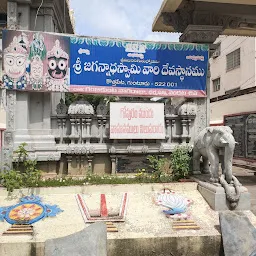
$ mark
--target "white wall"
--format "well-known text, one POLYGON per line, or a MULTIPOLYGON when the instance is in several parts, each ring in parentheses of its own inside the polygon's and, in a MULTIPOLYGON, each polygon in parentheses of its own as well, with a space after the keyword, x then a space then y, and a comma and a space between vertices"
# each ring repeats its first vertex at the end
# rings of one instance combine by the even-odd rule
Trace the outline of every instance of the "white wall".
POLYGON ((219 120, 223 120, 224 115, 227 115, 240 113, 256 111, 256 93, 250 93, 252 94, 248 94, 241 96, 220 101, 211 103, 210 105, 211 111, 210 109, 211 121, 212 123, 219 120))
POLYGON ((255 86, 255 38, 249 37, 221 36, 216 40, 221 42, 221 54, 218 58, 214 59, 210 59, 211 77, 210 98, 214 98, 225 94, 225 90, 226 91, 240 87, 244 89, 255 86), (230 71, 226 73, 226 55, 239 48, 241 49, 241 60, 240 67, 230 71), (213 88, 212 81, 220 76, 221 82, 220 91, 213 92, 213 88))

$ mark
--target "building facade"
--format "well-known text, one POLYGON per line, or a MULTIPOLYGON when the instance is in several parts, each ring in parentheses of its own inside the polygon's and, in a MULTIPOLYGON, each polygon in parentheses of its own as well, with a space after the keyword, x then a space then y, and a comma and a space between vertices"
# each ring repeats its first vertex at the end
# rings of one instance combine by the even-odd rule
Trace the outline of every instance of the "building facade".
POLYGON ((211 120, 210 124, 213 126, 218 125, 226 125, 231 127, 235 138, 238 143, 236 146, 234 154, 235 163, 247 166, 256 166, 256 101, 256 45, 256 41, 254 37, 233 37, 220 36, 216 42, 218 46, 210 61, 211 76, 210 87, 210 102, 211 120))
POLYGON ((256 52, 256 41, 254 37, 221 36, 217 39, 216 43, 218 47, 210 61, 211 78, 210 87, 210 100, 211 98, 210 111, 211 125, 220 125, 224 124, 224 116, 229 115, 234 115, 256 111, 256 105, 255 101, 256 97, 256 58, 255 60, 256 52))

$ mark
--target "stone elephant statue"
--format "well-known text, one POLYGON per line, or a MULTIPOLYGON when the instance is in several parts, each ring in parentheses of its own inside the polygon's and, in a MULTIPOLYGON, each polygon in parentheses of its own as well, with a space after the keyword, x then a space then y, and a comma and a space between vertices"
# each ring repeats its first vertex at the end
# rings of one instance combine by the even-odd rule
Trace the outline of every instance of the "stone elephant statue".
POLYGON ((200 159, 202 155, 203 161, 203 168, 202 173, 211 173, 211 182, 219 182, 219 163, 221 163, 222 174, 224 175, 226 181, 230 184, 232 180, 232 163, 235 146, 236 142, 233 136, 233 132, 230 127, 226 126, 217 126, 213 127, 208 127, 201 131, 195 140, 194 144, 193 159, 193 165, 194 173, 200 172, 200 159), (209 166, 209 161, 210 163, 210 169, 209 166))

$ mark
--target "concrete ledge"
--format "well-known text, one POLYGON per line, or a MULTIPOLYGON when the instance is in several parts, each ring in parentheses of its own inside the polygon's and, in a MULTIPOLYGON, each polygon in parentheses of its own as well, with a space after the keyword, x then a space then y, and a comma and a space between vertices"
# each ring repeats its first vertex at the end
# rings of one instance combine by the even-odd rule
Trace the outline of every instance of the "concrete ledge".
POLYGON ((158 237, 154 238, 122 239, 108 240, 108 256, 165 256, 178 255, 203 256, 207 255, 212 256, 219 256, 224 255, 221 240, 221 235, 217 236, 202 236, 170 237, 166 237, 162 238, 158 237))
MULTIPOLYGON (((203 256, 207 255, 214 256, 221 256, 223 251, 221 240, 221 235, 217 236, 202 236, 170 237, 141 238, 131 239, 111 239, 107 240, 107 255, 110 256, 165 256, 178 255, 203 256)), ((25 243, 0 243, 0 256, 45 256, 45 243, 31 242, 27 242, 25 243)))

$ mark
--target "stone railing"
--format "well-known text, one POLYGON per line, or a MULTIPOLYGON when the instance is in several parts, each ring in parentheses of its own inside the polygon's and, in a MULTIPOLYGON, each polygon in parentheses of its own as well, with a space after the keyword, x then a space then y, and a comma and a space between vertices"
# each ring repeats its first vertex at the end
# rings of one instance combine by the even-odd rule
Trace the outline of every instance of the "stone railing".
POLYGON ((74 102, 68 109, 63 102, 60 102, 57 107, 57 115, 52 117, 52 121, 53 133, 57 144, 61 147, 81 147, 85 146, 88 147, 91 143, 96 150, 100 148, 102 153, 108 153, 107 148, 103 151, 104 145, 115 145, 115 147, 119 148, 120 153, 135 151, 140 151, 138 147, 141 145, 141 153, 143 153, 143 148, 146 144, 157 152, 161 151, 165 152, 165 148, 160 149, 155 147, 160 144, 162 145, 169 144, 173 145, 183 143, 190 143, 194 133, 193 129, 197 110, 197 105, 188 101, 180 106, 175 108, 171 105, 166 105, 165 110, 166 138, 163 140, 111 140, 109 137, 109 116, 108 105, 101 103, 97 106, 96 114, 93 108, 88 102, 82 101, 74 102), (137 145, 137 149, 133 149, 133 145, 137 145))

